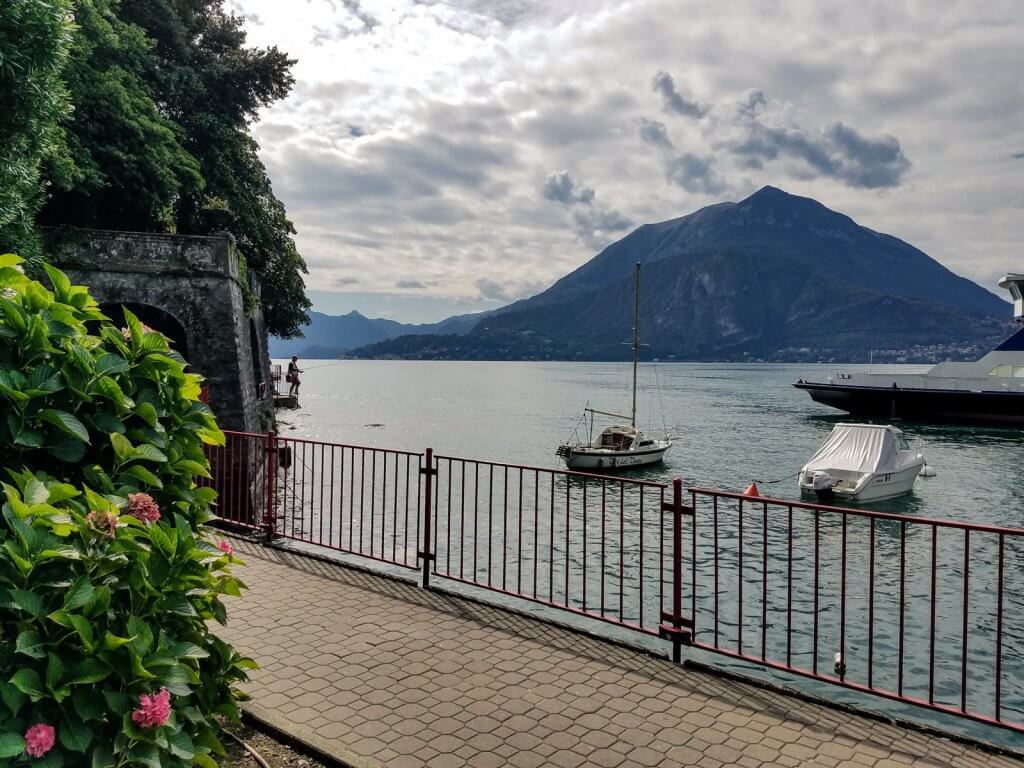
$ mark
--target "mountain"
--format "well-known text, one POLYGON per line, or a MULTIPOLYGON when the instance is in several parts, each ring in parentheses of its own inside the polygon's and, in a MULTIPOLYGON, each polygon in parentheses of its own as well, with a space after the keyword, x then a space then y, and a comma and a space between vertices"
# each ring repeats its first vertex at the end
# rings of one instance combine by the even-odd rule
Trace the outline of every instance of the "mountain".
POLYGON ((627 357, 632 314, 634 264, 642 264, 641 334, 653 357, 683 359, 866 359, 869 349, 918 350, 940 345, 943 351, 968 353, 1006 334, 1011 306, 992 293, 950 271, 918 249, 897 238, 870 230, 810 199, 767 186, 741 202, 711 205, 679 219, 641 226, 538 295, 491 312, 462 336, 398 338, 356 349, 352 356, 450 357, 457 358, 621 359, 627 357))
POLYGON ((382 318, 368 318, 355 310, 345 315, 335 316, 317 312, 310 312, 310 323, 302 327, 304 336, 296 339, 283 339, 271 338, 269 344, 271 358, 286 358, 295 355, 309 359, 322 359, 338 357, 346 352, 355 348, 409 334, 447 334, 456 335, 468 332, 485 313, 478 313, 454 316, 436 323, 426 324, 405 324, 382 318))

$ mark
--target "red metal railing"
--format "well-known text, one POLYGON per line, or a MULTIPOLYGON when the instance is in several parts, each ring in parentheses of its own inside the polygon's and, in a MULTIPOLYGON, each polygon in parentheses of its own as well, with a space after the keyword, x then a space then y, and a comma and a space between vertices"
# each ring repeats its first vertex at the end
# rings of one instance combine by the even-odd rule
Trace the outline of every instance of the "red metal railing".
POLYGON ((661 483, 438 455, 433 500, 433 573, 442 577, 651 634, 658 634, 664 590, 664 506, 666 486, 661 483))
POLYGON ((1019 618, 1013 613, 1013 632, 1006 632, 1007 606, 1021 607, 1022 592, 1014 582, 1011 596, 1005 575, 1018 573, 1024 564, 1024 530, 745 496, 711 489, 690 489, 694 518, 691 534, 689 597, 694 622, 693 647, 929 709, 1022 731, 1019 666, 1012 677, 1013 704, 1007 708, 1004 659, 1020 660, 1024 651, 1019 618))
POLYGON ((421 572, 424 587, 439 579, 469 585, 587 619, 670 640, 677 661, 684 645, 877 696, 1024 732, 1024 629, 1019 612, 1024 603, 1024 530, 913 517, 748 496, 703 488, 690 488, 686 506, 680 479, 667 484, 455 457, 255 434, 228 433, 225 447, 211 450, 211 485, 219 491, 218 514, 229 524, 421 572))

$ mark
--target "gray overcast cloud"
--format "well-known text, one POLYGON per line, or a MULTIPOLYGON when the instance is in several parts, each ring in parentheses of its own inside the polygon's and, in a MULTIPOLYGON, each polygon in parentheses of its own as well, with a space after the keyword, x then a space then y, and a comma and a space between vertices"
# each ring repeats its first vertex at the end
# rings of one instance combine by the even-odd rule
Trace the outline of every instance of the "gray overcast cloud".
POLYGON ((293 95, 265 112, 256 130, 271 177, 299 231, 299 246, 311 266, 308 287, 318 309, 331 312, 360 311, 417 322, 495 306, 543 288, 639 224, 677 217, 709 203, 740 199, 766 183, 813 197, 870 227, 906 239, 949 267, 991 288, 998 273, 1022 269, 1019 230, 1024 199, 1020 127, 1024 126, 1024 4, 1011 0, 982 3, 870 0, 863 2, 738 0, 730 4, 649 0, 233 0, 232 6, 247 17, 251 43, 277 45, 298 59, 293 95))

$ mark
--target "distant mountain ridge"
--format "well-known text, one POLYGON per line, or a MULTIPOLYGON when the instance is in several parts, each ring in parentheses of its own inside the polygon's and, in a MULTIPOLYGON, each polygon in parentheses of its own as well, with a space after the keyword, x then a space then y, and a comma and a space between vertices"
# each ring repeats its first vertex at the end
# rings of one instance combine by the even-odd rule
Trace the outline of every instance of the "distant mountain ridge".
POLYGON ((431 335, 436 334, 449 334, 456 335, 468 332, 485 313, 477 313, 454 316, 436 323, 420 324, 406 324, 383 318, 369 318, 354 310, 347 314, 338 316, 317 312, 310 312, 310 323, 302 327, 304 336, 296 339, 270 339, 269 348, 271 358, 286 358, 295 355, 309 359, 323 359, 339 357, 352 349, 409 334, 431 335))
POLYGON ((400 336, 352 350, 351 357, 431 357, 477 359, 625 359, 629 350, 622 345, 631 328, 633 268, 642 264, 641 331, 653 357, 673 359, 804 359, 822 351, 837 358, 858 359, 877 348, 896 349, 934 345, 985 345, 1007 333, 1011 306, 991 292, 949 270, 918 249, 893 236, 875 232, 809 198, 795 196, 769 186, 737 203, 719 203, 674 220, 641 226, 539 294, 477 318, 467 333, 416 332, 416 336, 400 336))

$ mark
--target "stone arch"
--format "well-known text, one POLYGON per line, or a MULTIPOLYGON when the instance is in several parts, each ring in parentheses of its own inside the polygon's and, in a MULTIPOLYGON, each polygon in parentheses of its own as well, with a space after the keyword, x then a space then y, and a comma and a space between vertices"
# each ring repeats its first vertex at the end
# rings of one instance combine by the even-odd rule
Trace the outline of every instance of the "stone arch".
POLYGON ((172 348, 181 354, 186 360, 190 360, 189 353, 188 336, 184 325, 177 317, 163 308, 151 305, 134 302, 115 303, 109 302, 100 304, 101 311, 118 327, 126 327, 123 310, 126 309, 133 314, 145 325, 164 334, 170 341, 172 348))

